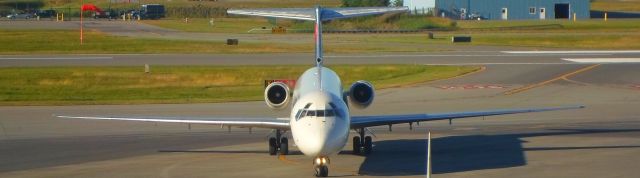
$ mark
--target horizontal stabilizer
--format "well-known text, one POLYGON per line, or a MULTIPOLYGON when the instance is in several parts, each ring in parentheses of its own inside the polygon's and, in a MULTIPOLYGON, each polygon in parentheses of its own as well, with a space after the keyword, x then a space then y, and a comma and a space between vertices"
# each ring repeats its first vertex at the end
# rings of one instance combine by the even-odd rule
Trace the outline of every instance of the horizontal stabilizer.
MULTIPOLYGON (((243 15, 253 16, 270 17, 303 20, 316 21, 316 8, 265 8, 263 9, 231 9, 227 11, 228 14, 243 15)), ((321 13, 322 21, 325 21, 337 19, 380 14, 389 13, 395 13, 408 12, 409 9, 406 7, 356 7, 354 8, 321 8, 321 13)))

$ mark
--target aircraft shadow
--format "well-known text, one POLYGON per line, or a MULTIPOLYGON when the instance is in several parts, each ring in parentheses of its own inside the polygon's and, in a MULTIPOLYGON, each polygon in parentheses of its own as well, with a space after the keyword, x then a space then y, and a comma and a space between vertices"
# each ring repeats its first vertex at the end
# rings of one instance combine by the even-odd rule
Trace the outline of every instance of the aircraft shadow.
MULTIPOLYGON (((158 152, 169 153, 216 153, 235 154, 269 154, 268 150, 158 150, 158 152)), ((289 151, 289 155, 301 155, 303 154, 299 151, 289 151)))
MULTIPOLYGON (((542 133, 527 133, 496 135, 480 135, 456 136, 437 138, 432 138, 432 164, 432 173, 436 174, 477 170, 514 167, 526 165, 525 151, 579 150, 592 149, 640 148, 640 145, 612 146, 566 147, 545 147, 523 148, 522 143, 524 142, 522 138, 529 137, 563 135, 604 133, 627 132, 640 132, 640 129, 609 130, 596 129, 592 130, 552 130, 542 133)), ((366 157, 359 170, 360 175, 379 176, 395 176, 422 175, 426 174, 426 153, 427 139, 407 139, 405 140, 390 140, 374 142, 374 152, 366 157)))

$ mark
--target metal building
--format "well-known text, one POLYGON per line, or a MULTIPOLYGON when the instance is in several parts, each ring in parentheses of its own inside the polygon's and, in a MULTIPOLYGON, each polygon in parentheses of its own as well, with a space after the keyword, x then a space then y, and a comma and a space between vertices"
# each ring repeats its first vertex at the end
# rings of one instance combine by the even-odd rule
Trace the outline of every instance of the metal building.
POLYGON ((403 6, 405 6, 409 8, 411 14, 428 14, 429 12, 433 12, 436 5, 436 0, 403 0, 403 6))
POLYGON ((454 19, 478 19, 501 20, 543 19, 572 19, 574 15, 578 19, 585 19, 590 18, 590 0, 436 0, 437 16, 443 16, 454 19))

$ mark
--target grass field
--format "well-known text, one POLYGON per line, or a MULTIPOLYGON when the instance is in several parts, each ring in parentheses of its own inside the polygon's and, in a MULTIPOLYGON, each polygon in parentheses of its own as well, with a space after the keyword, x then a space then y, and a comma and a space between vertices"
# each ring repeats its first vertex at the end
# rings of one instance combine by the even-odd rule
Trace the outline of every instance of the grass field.
POLYGON ((511 46, 543 47, 550 48, 588 49, 602 50, 606 49, 623 50, 640 49, 640 44, 636 43, 640 40, 640 33, 615 33, 611 34, 593 33, 579 33, 575 34, 567 33, 512 33, 506 32, 504 33, 473 34, 473 44, 480 45, 511 46))
POLYGON ((606 22, 601 19, 591 19, 589 20, 579 20, 575 22, 570 20, 546 20, 542 21, 538 20, 517 20, 501 21, 497 20, 487 21, 457 21, 457 25, 460 30, 471 31, 475 30, 480 31, 492 30, 509 31, 511 27, 516 31, 613 31, 611 30, 620 31, 640 31, 640 19, 610 19, 606 22), (540 26, 550 26, 543 28, 535 28, 540 26))
POLYGON ((640 0, 596 0, 591 3, 591 10, 604 11, 640 11, 640 0))
POLYGON ((254 43, 244 42, 240 45, 236 46, 227 46, 224 41, 216 41, 212 42, 202 41, 171 40, 155 39, 145 39, 125 37, 110 36, 100 32, 94 31, 89 31, 85 32, 85 36, 84 45, 79 45, 78 31, 58 30, 0 30, 0 35, 3 41, 0 45, 0 54, 20 54, 43 53, 53 54, 66 53, 78 54, 97 53, 134 53, 138 54, 147 53, 249 53, 273 53, 293 51, 304 51, 311 52, 312 46, 307 46, 280 44, 276 45, 260 43, 254 43))
MULTIPOLYGON (((296 79, 309 66, 236 66, 232 67, 220 66, 151 66, 151 73, 146 74, 141 67, 42 67, 0 68, 0 105, 60 105, 83 104, 120 104, 218 102, 259 100, 263 98, 263 82, 267 79, 296 79)), ((452 77, 478 70, 479 67, 450 66, 396 65, 341 65, 331 66, 341 77, 346 87, 356 80, 367 80, 372 82, 377 89, 413 84, 452 77)))
MULTIPOLYGON (((141 4, 164 4, 165 6, 178 7, 186 7, 202 5, 203 6, 237 8, 254 8, 277 7, 312 7, 319 3, 323 6, 330 7, 335 7, 341 4, 341 0, 326 0, 320 1, 312 0, 314 1, 304 0, 223 0, 211 1, 177 0, 144 0, 132 1, 132 3, 128 3, 128 1, 115 1, 111 3, 107 0, 84 0, 85 3, 91 3, 105 9, 109 6, 113 8, 130 8, 137 7, 141 4)), ((79 1, 73 0, 18 0, 21 1, 43 1, 45 7, 79 7, 79 1)))
POLYGON ((274 25, 268 22, 268 20, 264 18, 214 18, 214 24, 215 25, 211 26, 210 21, 212 19, 196 18, 191 18, 188 23, 185 23, 184 19, 172 19, 150 20, 146 20, 142 21, 143 23, 157 26, 165 28, 178 30, 188 32, 201 32, 224 33, 245 33, 254 28, 258 28, 265 27, 270 30, 274 25))

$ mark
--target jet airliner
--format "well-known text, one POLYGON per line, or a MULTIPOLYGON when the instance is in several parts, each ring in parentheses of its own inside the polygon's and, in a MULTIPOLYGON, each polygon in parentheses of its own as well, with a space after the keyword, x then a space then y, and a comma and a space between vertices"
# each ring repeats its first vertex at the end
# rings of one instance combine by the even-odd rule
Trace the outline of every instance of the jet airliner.
POLYGON ((354 154, 368 155, 372 152, 373 146, 372 138, 366 134, 366 127, 381 126, 405 123, 411 124, 418 122, 498 115, 559 110, 584 108, 582 106, 497 110, 450 113, 422 114, 381 115, 373 116, 352 116, 349 110, 353 107, 362 109, 367 107, 373 102, 375 94, 373 85, 369 82, 360 80, 352 84, 347 91, 343 91, 342 83, 339 76, 332 70, 323 66, 322 33, 322 22, 337 19, 386 13, 401 13, 409 11, 406 7, 326 8, 318 7, 314 8, 266 9, 242 9, 228 10, 229 14, 270 17, 315 21, 315 51, 314 66, 307 70, 299 77, 293 90, 286 84, 282 82, 273 82, 266 87, 264 93, 265 102, 272 109, 292 108, 288 118, 190 118, 142 117, 138 118, 122 117, 56 116, 62 118, 136 121, 220 125, 232 127, 266 128, 275 130, 275 135, 268 140, 269 152, 272 156, 278 154, 285 155, 289 153, 289 139, 283 133, 290 131, 297 148, 305 155, 312 158, 316 177, 328 177, 330 157, 337 155, 345 146, 349 139, 350 130, 356 131, 357 135, 352 138, 352 149, 354 154))

